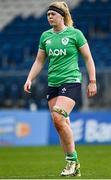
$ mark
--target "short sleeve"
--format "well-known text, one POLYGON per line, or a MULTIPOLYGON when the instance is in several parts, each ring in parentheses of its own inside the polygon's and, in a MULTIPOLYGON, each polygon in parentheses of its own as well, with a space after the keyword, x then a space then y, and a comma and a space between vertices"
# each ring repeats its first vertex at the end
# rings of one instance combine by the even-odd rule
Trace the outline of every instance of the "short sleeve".
POLYGON ((45 50, 44 35, 44 33, 43 33, 40 38, 39 44, 39 48, 45 50))
POLYGON ((83 45, 87 43, 87 41, 85 37, 81 31, 79 30, 77 30, 76 33, 76 44, 78 48, 82 47, 83 45))

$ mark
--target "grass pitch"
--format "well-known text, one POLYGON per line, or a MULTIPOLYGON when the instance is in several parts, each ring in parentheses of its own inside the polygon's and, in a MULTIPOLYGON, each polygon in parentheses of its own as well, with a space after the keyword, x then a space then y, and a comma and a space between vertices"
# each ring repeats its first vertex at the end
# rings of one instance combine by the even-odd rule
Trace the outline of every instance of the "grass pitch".
POLYGON ((56 179, 107 179, 111 179, 111 145, 78 145, 76 148, 78 152, 80 161, 81 163, 81 168, 82 176, 77 178, 73 177, 60 177, 59 175, 65 164, 64 157, 62 150, 59 146, 37 147, 9 147, 1 148, 0 146, 0 178, 3 179, 56 179))

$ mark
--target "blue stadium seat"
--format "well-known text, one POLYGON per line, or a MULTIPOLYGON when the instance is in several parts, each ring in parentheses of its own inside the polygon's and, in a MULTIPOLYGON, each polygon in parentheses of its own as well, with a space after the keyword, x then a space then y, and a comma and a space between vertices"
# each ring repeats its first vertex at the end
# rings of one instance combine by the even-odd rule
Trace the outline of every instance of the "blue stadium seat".
POLYGON ((0 106, 3 105, 6 97, 5 94, 5 89, 6 91, 4 84, 0 84, 0 106))
POLYGON ((19 98, 19 89, 18 85, 14 83, 15 84, 12 83, 10 87, 10 88, 9 92, 10 90, 9 97, 13 102, 13 103, 17 101, 19 98))

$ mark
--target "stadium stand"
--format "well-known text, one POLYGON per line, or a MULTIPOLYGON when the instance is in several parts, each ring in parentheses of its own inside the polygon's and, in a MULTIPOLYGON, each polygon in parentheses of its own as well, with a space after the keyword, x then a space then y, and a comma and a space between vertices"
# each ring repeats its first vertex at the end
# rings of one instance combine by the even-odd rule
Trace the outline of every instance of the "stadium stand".
MULTIPOLYGON (((39 40, 41 33, 49 28, 49 26, 47 22, 46 11, 48 5, 51 1, 42 0, 42 1, 31 0, 24 1, 26 0, 13 1, 15 0, 0 0, 0 10, 1 14, 0 21, 0 67, 1 71, 0 82, 0 106, 10 107, 14 106, 14 104, 20 107, 28 106, 29 102, 26 102, 26 99, 23 93, 23 85, 25 81, 28 72, 35 58, 37 51, 39 40), (9 77, 10 72, 14 74, 9 77), (21 76, 21 72, 26 75, 21 76), (7 94, 7 87, 9 90, 7 94), (5 74, 6 77, 4 77, 4 72, 5 74), (18 73, 19 75, 14 75, 18 73)), ((83 0, 81 1, 68 1, 71 8, 71 13, 74 20, 74 26, 82 30, 88 40, 95 62, 97 69, 100 68, 102 69, 106 67, 111 67, 111 60, 110 56, 111 42, 111 0, 83 0)), ((44 70, 39 77, 37 81, 34 85, 35 90, 33 90, 34 93, 28 99, 36 104, 38 108, 47 108, 47 103, 45 99, 46 84, 47 82, 45 72, 47 68, 48 64, 46 63, 44 70)), ((84 69, 83 61, 80 56, 80 66, 84 69)))

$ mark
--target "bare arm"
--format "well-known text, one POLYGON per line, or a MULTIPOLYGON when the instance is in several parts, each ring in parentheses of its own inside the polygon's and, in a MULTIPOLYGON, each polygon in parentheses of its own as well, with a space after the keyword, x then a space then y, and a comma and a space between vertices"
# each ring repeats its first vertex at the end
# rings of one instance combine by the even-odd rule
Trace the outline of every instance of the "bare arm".
POLYGON ((30 89, 31 89, 32 82, 38 75, 41 71, 44 65, 46 57, 46 55, 44 51, 44 50, 39 49, 35 60, 34 64, 33 64, 28 76, 26 82, 24 86, 24 91, 30 93, 30 89))
POLYGON ((33 64, 29 74, 27 80, 29 80, 33 81, 35 79, 42 69, 44 65, 46 56, 44 51, 40 49, 39 48, 38 53, 35 60, 34 64, 33 64))
POLYGON ((88 73, 89 77, 89 83, 87 91, 88 95, 89 96, 93 96, 97 93, 96 80, 96 74, 95 65, 89 48, 89 45, 86 43, 83 47, 79 48, 80 52, 82 55, 84 59, 88 73))

